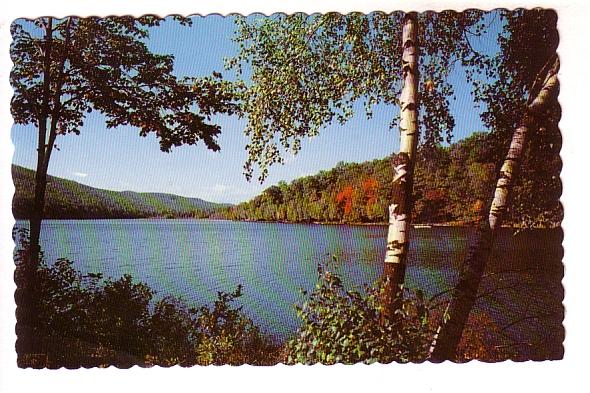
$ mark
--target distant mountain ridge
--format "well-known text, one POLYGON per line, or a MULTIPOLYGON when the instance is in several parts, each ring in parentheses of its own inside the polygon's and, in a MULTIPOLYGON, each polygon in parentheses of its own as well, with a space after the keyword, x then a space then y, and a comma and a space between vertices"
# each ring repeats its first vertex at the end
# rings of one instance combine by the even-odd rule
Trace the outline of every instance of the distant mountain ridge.
MULTIPOLYGON (((201 218, 214 216, 218 212, 233 205, 209 202, 199 198, 189 198, 171 194, 159 193, 125 191, 121 192, 101 189, 81 184, 74 181, 48 175, 48 181, 44 217, 49 218, 69 219, 84 218, 137 218, 160 217, 175 218, 188 217, 201 218)), ((13 164, 12 169, 13 180, 15 187, 15 194, 13 200, 13 214, 16 219, 28 219, 33 207, 35 176, 35 171, 13 164)))

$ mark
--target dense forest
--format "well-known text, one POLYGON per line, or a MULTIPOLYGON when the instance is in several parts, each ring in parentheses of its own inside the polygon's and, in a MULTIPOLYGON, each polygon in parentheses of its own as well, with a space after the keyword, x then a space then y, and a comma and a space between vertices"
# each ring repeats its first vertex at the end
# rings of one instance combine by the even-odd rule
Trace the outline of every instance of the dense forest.
MULTIPOLYGON (((387 207, 391 199, 393 172, 392 157, 360 163, 339 163, 333 170, 322 171, 315 175, 297 179, 290 183, 281 182, 266 189, 262 194, 247 202, 225 209, 227 218, 241 220, 304 222, 376 223, 387 221, 387 207)), ((444 223, 469 224, 476 221, 480 212, 485 211, 487 202, 493 190, 495 178, 497 173, 494 145, 490 140, 490 134, 475 133, 469 137, 451 145, 419 150, 415 175, 414 198, 414 223, 444 223)), ((561 221, 561 209, 558 202, 560 191, 558 181, 559 161, 546 163, 547 169, 544 178, 521 179, 516 187, 522 189, 532 189, 531 198, 535 198, 534 191, 535 183, 550 180, 555 184, 554 188, 544 185, 543 189, 554 193, 554 198, 547 198, 548 202, 531 210, 532 203, 517 203, 510 213, 507 223, 514 225, 545 226, 555 226, 561 221)))
MULTIPOLYGON (((59 219, 141 218, 156 217, 179 218, 201 218, 208 217, 215 211, 228 205, 212 203, 196 198, 188 198, 175 195, 160 193, 139 193, 127 191, 121 192, 93 188, 70 180, 49 176, 44 216, 48 218, 59 219)), ((13 200, 13 213, 16 219, 28 219, 32 210, 35 172, 29 169, 13 165, 12 171, 15 188, 15 194, 13 200)))

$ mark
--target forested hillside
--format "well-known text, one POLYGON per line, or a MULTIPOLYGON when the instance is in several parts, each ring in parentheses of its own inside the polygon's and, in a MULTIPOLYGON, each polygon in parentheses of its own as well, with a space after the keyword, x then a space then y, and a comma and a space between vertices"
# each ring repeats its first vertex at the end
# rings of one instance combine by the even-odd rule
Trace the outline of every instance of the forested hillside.
MULTIPOLYGON (((297 179, 290 183, 281 182, 266 189, 263 193, 252 200, 227 209, 226 213, 227 219, 302 222, 337 222, 354 223, 387 222, 387 208, 391 200, 391 184, 393 176, 392 157, 362 163, 339 163, 333 170, 322 171, 315 175, 297 179)), ((468 138, 446 147, 439 146, 433 149, 419 151, 415 174, 414 195, 414 223, 436 223, 451 222, 459 224, 468 224, 475 221, 480 211, 485 208, 493 190, 497 173, 495 153, 492 149, 488 134, 476 133, 468 138)), ((558 202, 560 191, 558 187, 551 188, 547 181, 558 182, 559 164, 547 163, 546 179, 524 179, 517 184, 516 195, 523 187, 530 188, 543 183, 544 190, 552 192, 553 198, 542 206, 518 199, 519 203, 512 211, 508 223, 542 226, 555 226, 561 221, 561 210, 558 202), (525 206, 534 206, 535 210, 527 210, 525 206)))
MULTIPOLYGON (((94 188, 72 181, 55 177, 49 176, 48 180, 45 213, 45 218, 135 218, 158 217, 192 217, 199 218, 208 217, 217 209, 230 206, 205 201, 197 198, 188 198, 170 194, 154 193, 119 192, 94 188)), ((16 219, 25 219, 29 218, 33 203, 34 177, 36 172, 19 166, 12 166, 12 173, 16 191, 13 200, 13 213, 16 219)))
MULTIPOLYGON (((387 208, 391 200, 391 183, 393 176, 392 157, 361 163, 340 163, 333 169, 320 172, 316 175, 299 178, 289 183, 281 182, 268 188, 260 195, 247 202, 234 206, 209 202, 200 199, 157 193, 118 192, 94 188, 72 181, 49 176, 45 218, 124 218, 165 217, 224 218, 236 220, 348 223, 378 223, 387 221, 387 208)), ((474 222, 481 209, 485 209, 494 186, 498 170, 494 164, 496 157, 488 134, 477 133, 451 146, 419 151, 414 183, 414 223, 445 223, 468 224, 474 222)), ((557 162, 549 161, 541 177, 525 177, 517 184, 515 202, 510 214, 509 224, 525 224, 533 226, 556 226, 561 219, 558 157, 557 162), (537 197, 542 190, 549 193, 554 197, 537 197)), ((17 219, 28 218, 33 199, 34 171, 13 165, 13 176, 16 192, 13 202, 13 213, 17 219)), ((525 165, 523 173, 528 173, 525 165)))

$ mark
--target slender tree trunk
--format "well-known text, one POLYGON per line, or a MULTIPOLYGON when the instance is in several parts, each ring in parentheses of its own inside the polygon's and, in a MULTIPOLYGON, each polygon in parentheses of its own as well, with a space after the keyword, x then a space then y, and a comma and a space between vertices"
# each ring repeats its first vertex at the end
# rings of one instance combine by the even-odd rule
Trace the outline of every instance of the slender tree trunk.
POLYGON ((46 167, 47 149, 46 143, 50 111, 51 67, 51 60, 53 41, 53 19, 49 16, 45 25, 45 32, 43 72, 43 83, 41 107, 38 113, 38 142, 33 209, 30 214, 29 247, 24 257, 22 269, 22 279, 17 290, 15 298, 17 302, 17 350, 18 354, 35 352, 36 347, 35 340, 38 335, 36 330, 39 324, 39 298, 38 294, 39 288, 37 281, 37 271, 40 255, 40 248, 39 239, 44 207, 47 173, 46 167))
POLYGON ((395 310, 395 299, 401 285, 404 281, 409 241, 409 233, 413 203, 412 198, 414 164, 418 140, 418 84, 419 80, 418 69, 418 53, 417 40, 418 26, 416 13, 409 13, 404 17, 402 35, 403 49, 402 60, 403 86, 400 99, 400 151, 393 163, 395 174, 393 182, 392 203, 389 207, 389 226, 387 238, 387 249, 384 263, 383 280, 384 284, 383 293, 384 312, 387 317, 395 310))
POLYGON ((65 26, 65 34, 63 54, 58 70, 58 76, 51 75, 53 25, 51 16, 46 24, 46 34, 44 68, 43 100, 39 122, 38 149, 35 183, 34 203, 30 221, 30 235, 31 265, 37 266, 40 251, 39 238, 44 209, 48 166, 57 135, 57 127, 61 112, 61 105, 60 100, 65 77, 65 65, 68 55, 67 51, 70 41, 71 16, 65 26), (56 81, 55 91, 52 98, 51 94, 51 82, 56 81), (49 131, 47 126, 50 118, 49 131))
MULTIPOLYGON (((530 99, 524 116, 513 135, 508 153, 502 166, 487 219, 480 220, 478 241, 463 265, 449 309, 449 320, 443 325, 431 356, 432 361, 454 360, 456 356, 456 351, 469 315, 475 303, 478 289, 489 257, 491 253, 496 232, 502 224, 510 200, 511 192, 522 162, 525 148, 531 129, 535 126, 534 117, 544 110, 557 94, 558 88, 557 74, 559 66, 559 59, 555 57, 548 64, 541 73, 546 75, 539 90, 534 99, 530 99)), ((530 92, 534 94, 537 89, 534 85, 530 92)))
POLYGON ((49 17, 46 24, 44 56, 43 83, 43 92, 42 105, 38 121, 39 125, 36 172, 35 181, 35 191, 33 209, 30 220, 30 251, 31 265, 36 265, 38 261, 40 248, 39 245, 40 227, 43 214, 46 184, 46 171, 44 171, 47 145, 47 123, 49 118, 50 104, 51 72, 51 56, 53 40, 53 19, 49 17))

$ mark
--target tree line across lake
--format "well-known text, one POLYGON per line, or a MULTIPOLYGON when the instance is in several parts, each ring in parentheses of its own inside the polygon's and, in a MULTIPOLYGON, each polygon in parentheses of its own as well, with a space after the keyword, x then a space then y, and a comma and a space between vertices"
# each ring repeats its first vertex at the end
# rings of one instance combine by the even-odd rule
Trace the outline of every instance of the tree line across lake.
MULTIPOLYGON (((387 208, 390 204, 394 172, 391 157, 360 163, 339 163, 334 169, 298 179, 288 184, 284 182, 266 189, 262 194, 247 202, 225 209, 228 218, 242 220, 305 222, 374 223, 387 222, 387 208)), ((487 211, 489 196, 493 191, 498 170, 496 157, 497 145, 490 134, 477 133, 452 145, 419 150, 415 172, 413 223, 441 223, 470 224, 475 223, 483 211, 487 211)), ((522 171, 523 175, 517 182, 514 202, 506 222, 512 225, 539 226, 558 226, 561 220, 561 208, 558 201, 561 191, 559 176, 560 165, 559 156, 555 154, 544 162, 526 162, 522 171), (532 174, 532 164, 537 172, 532 174)))
MULTIPOLYGON (((361 163, 339 163, 335 168, 297 179, 289 183, 281 182, 266 189, 252 200, 235 205, 213 203, 198 199, 158 193, 119 192, 99 189, 55 177, 50 177, 45 217, 60 219, 125 218, 163 217, 168 218, 219 218, 235 220, 339 223, 386 223, 393 176, 392 157, 361 163)), ((494 145, 489 134, 475 133, 471 136, 452 145, 419 150, 415 176, 414 199, 414 223, 445 223, 470 224, 476 221, 492 191, 497 171, 494 145)), ((514 225, 556 226, 561 221, 561 209, 558 201, 561 191, 559 179, 560 159, 556 156, 543 164, 543 170, 539 171, 539 163, 535 163, 537 174, 526 178, 527 168, 523 169, 523 176, 516 187, 525 192, 516 192, 517 197, 507 222, 514 225)), ((34 171, 15 166, 12 171, 16 190, 12 209, 16 218, 27 219, 33 202, 34 171)))

